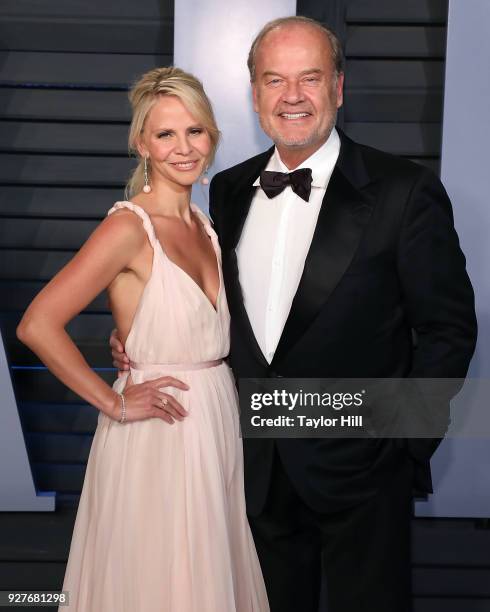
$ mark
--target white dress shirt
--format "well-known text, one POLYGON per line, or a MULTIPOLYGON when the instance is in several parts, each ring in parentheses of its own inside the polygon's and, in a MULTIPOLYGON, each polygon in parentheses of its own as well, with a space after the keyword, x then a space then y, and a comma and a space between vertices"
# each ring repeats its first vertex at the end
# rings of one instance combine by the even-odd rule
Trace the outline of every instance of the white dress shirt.
MULTIPOLYGON (((288 186, 276 197, 269 199, 260 187, 259 178, 253 183, 257 188, 236 250, 238 260, 239 278, 244 298, 245 307, 257 342, 268 362, 272 361, 302 275, 305 262, 313 236, 323 199, 340 150, 340 140, 335 127, 324 144, 297 168, 312 168, 312 187, 309 202, 305 202, 288 186)), ((276 148, 265 169, 269 171, 291 172, 281 160, 276 148)))

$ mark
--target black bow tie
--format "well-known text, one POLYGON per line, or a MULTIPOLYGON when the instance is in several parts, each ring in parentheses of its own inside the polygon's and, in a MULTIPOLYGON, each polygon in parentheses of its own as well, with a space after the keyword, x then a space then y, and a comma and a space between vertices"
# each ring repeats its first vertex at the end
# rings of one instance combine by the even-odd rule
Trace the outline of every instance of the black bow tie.
POLYGON ((269 171, 262 171, 260 175, 260 185, 268 198, 273 198, 279 194, 289 185, 296 194, 304 200, 308 201, 310 196, 312 180, 312 170, 309 168, 302 168, 294 171, 290 173, 286 173, 269 171))

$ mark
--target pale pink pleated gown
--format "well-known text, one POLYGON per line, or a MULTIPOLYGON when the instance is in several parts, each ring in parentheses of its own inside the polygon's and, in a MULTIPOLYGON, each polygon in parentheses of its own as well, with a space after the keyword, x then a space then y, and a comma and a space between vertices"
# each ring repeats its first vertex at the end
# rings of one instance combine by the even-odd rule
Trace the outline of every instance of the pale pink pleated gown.
MULTIPOLYGON (((75 525, 63 588, 69 591, 70 607, 60 607, 60 611, 95 612, 265 612, 269 610, 263 579, 245 512, 242 443, 239 434, 239 420, 236 389, 230 369, 224 362, 214 367, 201 367, 204 363, 226 357, 229 350, 229 315, 221 272, 221 257, 217 238, 207 218, 193 205, 193 210, 199 217, 212 241, 220 268, 220 287, 216 310, 194 280, 168 258, 157 239, 149 216, 138 206, 129 202, 118 202, 108 213, 126 207, 140 217, 154 251, 151 277, 144 290, 126 344, 126 352, 133 363, 130 374, 135 383, 169 374, 189 384, 190 391, 170 390, 190 413, 185 419, 171 425, 157 418, 122 425, 100 412, 89 458, 75 525)), ((114 382, 116 391, 123 391, 127 374, 114 382)))

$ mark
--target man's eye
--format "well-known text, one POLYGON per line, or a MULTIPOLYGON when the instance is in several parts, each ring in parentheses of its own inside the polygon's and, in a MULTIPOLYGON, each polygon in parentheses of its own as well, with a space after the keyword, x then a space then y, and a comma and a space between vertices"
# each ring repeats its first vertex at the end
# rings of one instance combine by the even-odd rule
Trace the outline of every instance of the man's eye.
POLYGON ((267 83, 270 85, 277 85, 281 83, 281 79, 277 78, 276 79, 272 79, 267 83))
POLYGON ((304 80, 307 82, 318 82, 319 80, 319 78, 317 77, 308 77, 304 80))

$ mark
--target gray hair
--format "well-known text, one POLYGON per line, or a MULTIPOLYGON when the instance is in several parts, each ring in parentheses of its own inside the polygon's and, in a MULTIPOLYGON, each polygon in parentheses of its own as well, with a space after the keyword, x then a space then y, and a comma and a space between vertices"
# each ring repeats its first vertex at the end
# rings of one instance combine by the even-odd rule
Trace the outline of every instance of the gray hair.
POLYGON ((255 38, 251 46, 248 57, 247 63, 250 74, 251 83, 255 81, 256 74, 255 73, 256 57, 259 46, 267 34, 275 29, 292 24, 307 25, 315 28, 325 35, 332 49, 332 57, 336 76, 343 72, 344 64, 344 56, 341 43, 338 37, 333 31, 317 21, 303 16, 290 16, 273 20, 267 23, 260 31, 255 38))

